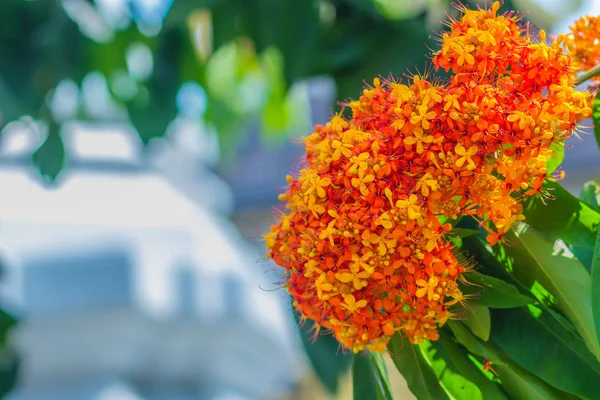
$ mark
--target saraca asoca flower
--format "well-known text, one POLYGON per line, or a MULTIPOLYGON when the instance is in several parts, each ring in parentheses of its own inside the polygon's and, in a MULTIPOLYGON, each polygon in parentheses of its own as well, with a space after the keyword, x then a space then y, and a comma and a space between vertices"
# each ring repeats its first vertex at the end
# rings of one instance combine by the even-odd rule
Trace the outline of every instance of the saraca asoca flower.
POLYGON ((327 328, 347 349, 383 351, 392 334, 402 329, 413 343, 438 339, 438 329, 452 314, 448 308, 463 298, 456 281, 467 266, 459 263, 445 234, 451 230, 451 222, 464 215, 473 216, 489 233, 487 240, 493 246, 522 216, 519 198, 539 194, 547 174, 546 164, 553 152, 549 146, 562 143, 575 129, 579 120, 589 115, 588 94, 573 90, 574 77, 569 58, 562 49, 562 37, 548 44, 542 31, 538 42, 533 40, 529 31, 521 27, 513 14, 497 15, 499 4, 495 2, 489 10, 462 10, 462 19, 449 23, 450 30, 441 36, 441 49, 433 55, 434 67, 453 72, 448 82, 442 84, 417 75, 408 83, 375 79, 358 100, 347 103, 352 116, 335 115, 327 125, 316 125, 314 133, 304 139, 307 153, 304 168, 288 180, 288 190, 279 198, 287 203, 278 222, 265 237, 269 257, 286 270, 286 287, 303 317, 315 321, 317 330, 327 328))
POLYGON ((590 69, 600 63, 600 17, 584 16, 577 20, 570 28, 570 34, 566 36, 566 44, 575 67, 579 71, 590 69))

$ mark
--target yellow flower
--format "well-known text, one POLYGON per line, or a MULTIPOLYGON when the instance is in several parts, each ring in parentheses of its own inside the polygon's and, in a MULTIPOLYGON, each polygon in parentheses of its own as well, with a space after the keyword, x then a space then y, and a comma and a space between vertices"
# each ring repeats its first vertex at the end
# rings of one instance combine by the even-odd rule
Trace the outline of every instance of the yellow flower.
POLYGON ((421 211, 420 206, 417 205, 418 199, 417 195, 411 194, 407 200, 399 200, 396 202, 396 206, 402 209, 406 209, 408 214, 409 219, 415 220, 421 217, 421 211))
POLYGON ((426 293, 429 301, 435 300, 436 301, 440 298, 439 294, 435 293, 438 283, 438 278, 434 276, 431 276, 428 282, 422 279, 418 279, 416 283, 420 288, 416 292, 416 296, 420 298, 425 296, 426 293))
POLYGON ((354 296, 355 295, 349 294, 348 295, 344 295, 344 302, 341 306, 350 313, 353 313, 366 306, 367 305, 367 301, 363 299, 358 301, 357 302, 354 296))
POLYGON ((472 170, 476 168, 476 165, 472 158, 473 156, 477 154, 478 150, 478 146, 471 146, 467 151, 462 144, 458 143, 455 148, 456 155, 462 156, 456 160, 455 165, 460 168, 467 162, 466 170, 472 170))

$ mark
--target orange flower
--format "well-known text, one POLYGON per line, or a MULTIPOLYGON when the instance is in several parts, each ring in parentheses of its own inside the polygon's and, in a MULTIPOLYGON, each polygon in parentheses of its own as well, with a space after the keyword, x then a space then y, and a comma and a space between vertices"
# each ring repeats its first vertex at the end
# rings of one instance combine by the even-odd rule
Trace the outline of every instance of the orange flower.
POLYGON ((465 300, 455 281, 465 269, 456 258, 445 235, 452 227, 440 224, 440 218, 455 219, 465 215, 473 216, 489 234, 488 242, 494 246, 516 222, 522 220, 520 198, 540 193, 547 171, 545 166, 552 154, 550 144, 563 142, 577 127, 577 121, 589 114, 589 94, 575 91, 572 65, 562 46, 564 37, 546 45, 544 32, 540 33, 541 42, 534 42, 513 14, 498 15, 499 2, 495 2, 490 9, 470 10, 463 8, 461 20, 453 21, 441 38, 441 48, 433 56, 434 67, 453 72, 447 83, 441 86, 421 76, 414 76, 411 82, 380 81, 377 77, 358 99, 349 103, 352 117, 335 116, 305 139, 307 155, 305 165, 296 178, 288 177, 288 190, 280 197, 287 207, 265 238, 269 258, 286 270, 286 287, 294 300, 294 307, 306 318, 314 320, 318 327, 330 329, 343 346, 353 351, 383 351, 392 334, 402 329, 413 343, 438 339, 438 328, 455 314, 447 308, 465 300))
MULTIPOLYGON (((600 17, 584 16, 577 20, 570 28, 571 33, 565 37, 565 43, 569 51, 569 54, 574 62, 574 66, 578 72, 584 70, 590 69, 600 63, 600 17)), ((600 79, 596 76, 595 80, 600 79)))

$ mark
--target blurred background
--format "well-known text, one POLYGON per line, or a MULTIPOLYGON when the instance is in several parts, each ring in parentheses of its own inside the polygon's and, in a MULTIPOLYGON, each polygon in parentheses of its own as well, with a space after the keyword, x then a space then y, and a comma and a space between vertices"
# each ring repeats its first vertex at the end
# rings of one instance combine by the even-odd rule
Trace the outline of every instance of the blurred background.
MULTIPOLYGON (((306 336, 300 335, 277 268, 265 259, 261 236, 268 228, 288 171, 298 168, 304 153, 297 140, 340 109, 337 101, 358 96, 364 81, 426 70, 428 49, 436 45, 430 34, 443 30, 444 15, 457 13, 446 0, 0 0, 0 292, 0 394, 14 400, 129 399, 177 400, 298 399, 349 398, 351 392, 344 378, 345 359, 340 353, 331 367, 315 371, 305 352, 306 336)), ((553 33, 564 32, 574 19, 586 13, 600 13, 600 4, 592 0, 514 0, 504 2, 504 8, 522 11, 530 22, 553 33)), ((565 160, 566 186, 575 193, 600 171, 600 159, 593 137, 570 138, 565 160)), ((399 377, 395 377, 397 398, 408 399, 399 377)), ((325 355, 325 347, 312 347, 312 358, 325 355)), ((485 2, 465 1, 471 7, 485 2)))

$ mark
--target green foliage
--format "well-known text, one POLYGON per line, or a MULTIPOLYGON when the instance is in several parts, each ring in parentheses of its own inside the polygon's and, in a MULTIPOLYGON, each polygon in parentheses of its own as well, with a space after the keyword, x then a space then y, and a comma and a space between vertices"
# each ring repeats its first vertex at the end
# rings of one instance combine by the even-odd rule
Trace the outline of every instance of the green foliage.
POLYGON ((407 339, 395 333, 388 345, 388 349, 395 365, 406 381, 409 388, 414 395, 420 400, 439 400, 450 399, 442 387, 437 377, 425 359, 419 347, 410 344, 407 339))
POLYGON ((599 230, 596 241, 596 245, 593 254, 591 265, 591 310, 597 339, 597 343, 600 343, 600 230, 599 230))
POLYGON ((465 347, 473 358, 486 360, 492 362, 492 368, 501 378, 500 386, 508 394, 511 399, 523 400, 536 399, 567 399, 572 397, 552 387, 536 376, 522 368, 513 361, 494 344, 489 342, 483 342, 478 339, 462 324, 456 321, 449 321, 448 325, 458 343, 465 347))
POLYGON ((565 147, 563 143, 556 142, 552 142, 550 149, 554 151, 554 152, 550 160, 548 161, 547 166, 548 174, 550 174, 557 170, 559 166, 560 166, 564 159, 565 151, 565 147))
POLYGON ((526 218, 527 224, 546 235, 554 239, 560 239, 572 246, 593 250, 595 243, 595 236, 600 220, 600 213, 571 194, 555 181, 547 180, 542 188, 551 195, 552 199, 544 200, 540 195, 527 200, 524 205, 524 214, 526 218))
POLYGON ((461 284, 461 290, 463 294, 472 296, 474 301, 477 305, 486 306, 490 308, 512 308, 526 305, 535 302, 532 298, 521 294, 515 286, 500 279, 473 271, 464 274, 465 280, 470 284, 461 284))
POLYGON ((33 155, 33 162, 39 170, 42 176, 52 181, 57 177, 63 167, 65 155, 65 147, 59 132, 60 128, 56 123, 52 122, 47 128, 47 135, 46 139, 41 146, 37 149, 33 155))
POLYGON ((494 343, 513 360, 531 373, 538 376, 549 384, 559 389, 587 399, 597 399, 599 395, 597 389, 597 384, 600 379, 600 365, 587 349, 581 338, 564 327, 553 317, 549 313, 533 307, 529 309, 493 310, 494 329, 491 338, 494 343))
POLYGON ((464 317, 463 323, 471 330, 474 335, 485 341, 489 339, 491 327, 490 313, 489 308, 478 304, 473 304, 463 313, 464 317))
POLYGON ((0 397, 4 397, 8 393, 15 387, 20 365, 20 360, 18 354, 12 349, 8 339, 9 332, 16 326, 17 322, 13 316, 2 310, 0 310, 0 397))
MULTIPOLYGON (((336 393, 338 388, 338 383, 341 375, 345 373, 350 367, 355 356, 342 351, 340 345, 334 337, 329 334, 322 334, 315 336, 310 321, 302 322, 297 312, 293 312, 296 322, 300 328, 300 335, 307 355, 317 375, 325 387, 332 393, 336 393)), ((364 367, 359 362, 360 368, 364 367)))
POLYGON ((357 354, 354 358, 352 371, 353 375, 353 398, 356 400, 368 400, 370 399, 393 400, 389 381, 385 364, 382 355, 378 353, 367 353, 363 354, 357 354))
MULTIPOLYGON (((194 82, 202 86, 207 94, 208 111, 200 117, 217 129, 224 155, 231 155, 235 149, 235 139, 250 120, 259 120, 266 139, 271 141, 285 137, 287 133, 308 129, 297 120, 307 120, 308 106, 290 98, 290 88, 304 78, 320 75, 330 75, 337 83, 338 99, 347 99, 360 93, 364 81, 379 75, 399 74, 408 69, 424 69, 430 38, 426 18, 429 11, 439 13, 439 3, 409 9, 384 1, 358 0, 323 1, 317 0, 175 0, 158 35, 143 35, 134 17, 127 26, 114 27, 96 11, 94 2, 86 2, 87 12, 96 18, 106 32, 90 34, 74 8, 64 9, 59 1, 11 1, 1 1, 0 10, 6 22, 0 29, 0 56, 4 61, 0 67, 0 127, 24 115, 59 124, 66 121, 52 121, 52 115, 40 115, 48 94, 64 79, 69 79, 79 86, 91 71, 99 72, 107 79, 113 100, 126 110, 143 143, 164 135, 170 123, 180 111, 176 105, 176 94, 183 83, 194 82), (144 44, 152 53, 153 66, 150 76, 141 78, 132 73, 127 56, 133 44, 144 44), (199 40, 198 31, 205 32, 199 40)), ((46 177, 55 180, 63 164, 61 155, 51 161, 39 155, 34 162, 46 177)), ((53 135, 44 149, 59 148, 60 136, 53 135)), ((81 106, 74 119, 92 118, 81 106)))
POLYGON ((598 145, 600 149, 600 91, 595 97, 593 102, 592 109, 592 113, 594 124, 594 131, 597 145, 598 145))

